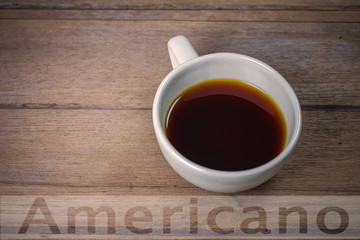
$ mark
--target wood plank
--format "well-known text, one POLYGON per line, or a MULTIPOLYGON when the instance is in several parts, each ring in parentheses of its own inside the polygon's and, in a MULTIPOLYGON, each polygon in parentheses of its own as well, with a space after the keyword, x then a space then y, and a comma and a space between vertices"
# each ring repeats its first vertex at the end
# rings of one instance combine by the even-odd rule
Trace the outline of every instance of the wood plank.
POLYGON ((145 239, 174 239, 253 239, 255 233, 257 238, 275 239, 292 239, 296 238, 309 239, 320 239, 324 238, 325 231, 318 222, 326 222, 326 226, 337 226, 345 221, 346 217, 340 219, 338 213, 347 216, 349 224, 339 226, 342 231, 333 231, 330 239, 335 237, 343 239, 357 239, 360 233, 358 225, 360 216, 358 205, 360 200, 359 196, 250 196, 232 196, 228 195, 216 196, 166 196, 138 196, 118 195, 115 196, 1 196, 0 215, 3 223, 1 235, 3 239, 145 239), (30 227, 25 227, 25 219, 30 222, 26 216, 42 216, 39 208, 48 210, 44 217, 49 222, 47 216, 51 216, 54 222, 52 230, 44 223, 35 224, 31 221, 30 227), (259 221, 258 233, 248 231, 246 221, 259 221), (327 209, 326 221, 319 216, 327 209), (221 227, 223 229, 231 229, 231 231, 224 232, 215 231, 221 227), (149 229, 147 235, 139 231, 142 229, 149 229), (210 221, 215 219, 216 215, 216 229, 210 221), (131 218, 133 216, 146 216, 146 218, 131 218), (255 219, 255 208, 258 212, 255 219), (301 209, 298 216, 295 212, 301 209), (133 215, 135 209, 138 214, 133 215), (331 215, 332 210, 336 212, 331 215))
POLYGON ((109 108, 113 109, 134 108, 151 109, 154 93, 161 81, 171 69, 166 44, 170 37, 180 34, 187 35, 200 55, 216 52, 237 52, 260 59, 277 69, 292 85, 299 96, 302 105, 325 105, 360 106, 359 90, 360 63, 357 58, 360 54, 360 26, 356 23, 294 23, 232 22, 146 21, 36 20, 0 20, 0 98, 1 108, 109 108))
MULTIPOLYGON (((173 171, 162 156, 154 135, 150 110, 77 110, 11 109, 9 110, 0 110, 0 157, 2 166, 0 170, 0 186, 2 195, 28 195, 45 194, 49 195, 74 194, 158 194, 180 195, 195 194, 205 195, 214 193, 201 190, 186 182, 173 171)), ((360 112, 334 112, 310 111, 303 113, 304 124, 301 139, 295 151, 279 174, 265 184, 243 194, 352 194, 360 194, 360 176, 358 172, 360 165, 360 151, 358 146, 360 136, 357 130, 360 123, 360 112)))
POLYGON ((160 20, 171 21, 223 21, 232 22, 236 21, 247 22, 321 22, 360 22, 360 16, 359 11, 326 11, 286 10, 200 10, 160 10, 73 10, 52 10, 42 9, 38 10, 20 9, 0 9, 0 19, 45 19, 90 20, 147 20, 156 21, 160 20))
POLYGON ((160 0, 156 1, 138 0, 124 0, 120 1, 116 0, 102 0, 104 1, 86 0, 59 1, 53 0, 4 0, 0 2, 0 8, 9 9, 122 9, 175 9, 179 10, 194 9, 204 9, 208 10, 221 9, 285 9, 297 10, 295 9, 326 10, 337 10, 360 9, 360 2, 356 0, 334 0, 330 1, 314 0, 294 0, 290 1, 284 0, 254 0, 250 1, 244 0, 200 0, 196 1, 184 0, 160 0))

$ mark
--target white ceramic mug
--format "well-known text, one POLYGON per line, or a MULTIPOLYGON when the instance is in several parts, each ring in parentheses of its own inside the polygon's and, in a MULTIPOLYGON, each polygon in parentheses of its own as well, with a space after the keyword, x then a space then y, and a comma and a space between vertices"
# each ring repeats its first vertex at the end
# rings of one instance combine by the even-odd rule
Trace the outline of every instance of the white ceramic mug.
POLYGON ((281 168, 295 146, 299 138, 301 129, 301 109, 297 98, 293 90, 289 84, 276 70, 264 63, 251 57, 234 53, 217 53, 205 55, 199 57, 187 38, 183 36, 177 36, 169 40, 168 44, 168 48, 173 69, 165 78, 160 85, 155 96, 153 107, 153 121, 155 133, 160 147, 167 161, 178 174, 191 183, 201 188, 212 191, 228 193, 242 191, 258 186, 273 177, 281 168), (235 79, 253 85, 265 92, 278 104, 285 118, 287 130, 287 136, 286 145, 281 153, 276 157, 270 161, 260 166, 248 170, 236 171, 223 171, 206 168, 193 162, 185 157, 172 146, 165 134, 165 121, 166 115, 170 106, 176 97, 186 89, 195 84, 208 80, 220 78, 235 79))

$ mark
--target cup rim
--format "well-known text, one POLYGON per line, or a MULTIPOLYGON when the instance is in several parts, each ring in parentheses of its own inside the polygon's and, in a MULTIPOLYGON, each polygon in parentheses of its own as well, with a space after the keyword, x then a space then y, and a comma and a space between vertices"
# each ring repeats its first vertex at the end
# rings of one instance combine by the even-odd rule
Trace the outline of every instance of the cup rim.
POLYGON ((224 52, 218 52, 197 57, 179 65, 174 69, 163 79, 156 92, 152 108, 153 122, 155 133, 160 144, 161 141, 163 147, 167 148, 180 162, 197 171, 214 176, 225 178, 243 177, 261 173, 277 165, 286 159, 289 154, 291 153, 299 139, 301 130, 302 120, 301 108, 297 97, 293 89, 284 77, 272 67, 265 63, 255 58, 243 54, 224 52), (234 57, 244 59, 255 63, 267 69, 279 77, 294 101, 296 115, 294 132, 289 141, 280 154, 266 163, 250 169, 234 171, 228 171, 213 169, 197 164, 184 156, 173 146, 167 138, 161 123, 162 119, 160 119, 160 98, 166 87, 171 81, 172 77, 187 68, 191 65, 208 59, 222 57, 234 57))

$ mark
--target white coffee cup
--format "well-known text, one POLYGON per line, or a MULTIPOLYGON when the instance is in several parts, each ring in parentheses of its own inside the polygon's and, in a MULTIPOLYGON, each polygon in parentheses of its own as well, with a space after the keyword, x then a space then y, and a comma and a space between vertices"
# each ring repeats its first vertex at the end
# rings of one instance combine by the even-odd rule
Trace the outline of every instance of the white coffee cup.
POLYGON ((212 191, 227 193, 243 191, 258 186, 271 178, 279 171, 294 148, 299 138, 301 130, 301 109, 297 98, 293 90, 289 84, 276 70, 264 63, 251 57, 234 53, 217 53, 205 55, 199 57, 187 38, 183 36, 176 36, 169 40, 168 44, 168 48, 173 69, 165 78, 160 85, 155 96, 153 106, 153 121, 155 133, 162 152, 168 162, 178 174, 191 183, 201 188, 212 191), (167 138, 165 132, 165 119, 170 106, 176 97, 186 89, 196 84, 207 80, 225 78, 226 79, 235 79, 255 86, 268 94, 279 106, 284 116, 287 129, 287 136, 286 145, 281 153, 276 157, 270 161, 260 166, 248 170, 236 171, 225 171, 210 169, 195 163, 183 156, 180 152, 175 149, 167 138))

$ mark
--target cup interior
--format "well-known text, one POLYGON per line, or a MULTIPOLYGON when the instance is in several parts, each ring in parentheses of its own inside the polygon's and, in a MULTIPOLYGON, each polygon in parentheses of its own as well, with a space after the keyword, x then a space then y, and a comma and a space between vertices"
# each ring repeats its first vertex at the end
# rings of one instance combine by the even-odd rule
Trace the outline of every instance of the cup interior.
POLYGON ((301 125, 301 112, 298 100, 293 90, 286 80, 275 70, 266 64, 256 59, 244 55, 231 53, 216 53, 199 57, 182 64, 169 73, 159 87, 154 103, 154 108, 157 112, 155 114, 159 122, 162 134, 165 138, 165 119, 169 108, 174 100, 181 92, 195 84, 208 80, 222 78, 235 79, 253 85, 269 95, 278 105, 284 116, 286 124, 287 132, 286 144, 284 150, 290 152, 296 143, 299 136, 301 125))

